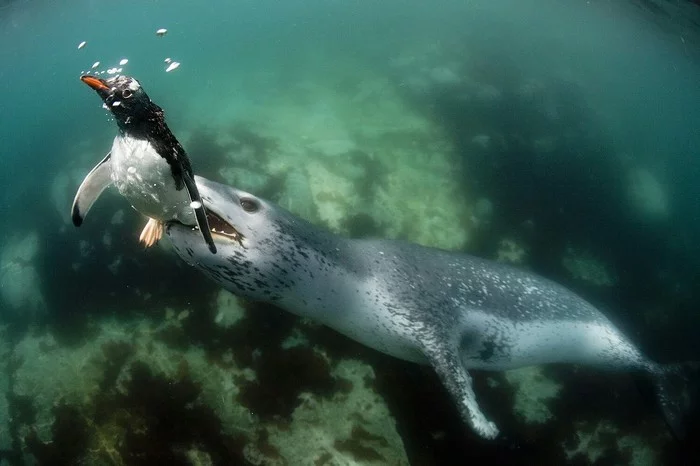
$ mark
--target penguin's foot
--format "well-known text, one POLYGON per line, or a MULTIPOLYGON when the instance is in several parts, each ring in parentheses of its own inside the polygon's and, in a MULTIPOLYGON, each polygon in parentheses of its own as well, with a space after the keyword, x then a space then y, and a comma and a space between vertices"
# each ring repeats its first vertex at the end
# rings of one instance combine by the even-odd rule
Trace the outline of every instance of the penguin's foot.
POLYGON ((159 221, 152 218, 149 218, 147 223, 143 229, 140 235, 139 240, 140 243, 143 243, 146 248, 150 247, 157 243, 161 238, 163 234, 163 223, 159 221))

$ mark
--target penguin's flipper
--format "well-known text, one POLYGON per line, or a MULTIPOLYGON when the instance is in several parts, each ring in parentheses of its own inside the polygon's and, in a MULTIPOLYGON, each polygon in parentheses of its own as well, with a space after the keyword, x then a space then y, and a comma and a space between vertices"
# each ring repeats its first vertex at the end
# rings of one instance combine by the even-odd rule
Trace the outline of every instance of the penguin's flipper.
POLYGON ((92 205, 106 188, 112 183, 111 152, 106 155, 104 159, 92 169, 84 179, 79 187, 72 205, 71 216, 74 226, 79 227, 82 223, 92 205))
POLYGON ((183 174, 183 179, 189 195, 190 201, 193 203, 192 206, 195 213, 197 224, 204 239, 208 246, 210 251, 214 254, 218 251, 214 243, 206 215, 206 211, 197 187, 195 181, 189 173, 185 171, 183 174))

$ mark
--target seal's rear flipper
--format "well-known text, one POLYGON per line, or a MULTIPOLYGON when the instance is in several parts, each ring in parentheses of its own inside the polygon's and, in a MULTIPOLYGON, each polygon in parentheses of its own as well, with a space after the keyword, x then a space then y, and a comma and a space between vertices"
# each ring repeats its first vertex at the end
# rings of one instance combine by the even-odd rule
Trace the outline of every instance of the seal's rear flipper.
POLYGON ((183 179, 191 201, 195 213, 197 224, 204 239, 208 245, 211 252, 215 254, 217 250, 212 237, 205 210, 202 200, 195 182, 189 173, 185 172, 183 174, 183 179))
MULTIPOLYGON (((482 413, 478 405, 472 385, 472 380, 469 374, 462 364, 460 358, 455 349, 451 348, 443 343, 437 337, 426 343, 422 351, 457 404, 462 418, 478 435, 486 439, 495 439, 499 433, 497 426, 482 413)), ((444 342, 450 339, 443 339, 444 342)))
POLYGON ((75 226, 80 226, 92 205, 106 188, 112 183, 111 156, 110 151, 100 163, 93 168, 85 178, 78 189, 71 210, 71 218, 75 226))
POLYGON ((690 416, 697 416, 700 408, 698 405, 700 393, 698 389, 700 385, 700 363, 693 362, 661 366, 652 372, 653 381, 659 405, 674 436, 679 440, 685 440, 687 433, 687 425, 690 421, 690 416))

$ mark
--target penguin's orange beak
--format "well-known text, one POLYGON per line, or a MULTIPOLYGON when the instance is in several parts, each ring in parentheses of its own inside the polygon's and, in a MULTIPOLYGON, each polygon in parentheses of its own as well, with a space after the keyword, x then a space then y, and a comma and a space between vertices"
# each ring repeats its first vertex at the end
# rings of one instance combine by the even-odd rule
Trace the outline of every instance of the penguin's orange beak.
POLYGON ((109 91, 110 88, 107 85, 104 80, 96 77, 87 75, 80 76, 81 81, 88 85, 96 91, 109 91))

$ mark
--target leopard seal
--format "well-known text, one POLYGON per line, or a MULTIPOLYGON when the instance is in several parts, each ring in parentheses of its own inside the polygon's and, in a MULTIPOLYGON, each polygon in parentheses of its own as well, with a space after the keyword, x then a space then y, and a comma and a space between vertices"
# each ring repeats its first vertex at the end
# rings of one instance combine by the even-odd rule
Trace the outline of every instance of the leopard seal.
POLYGON ((500 431, 481 411, 472 387, 470 369, 501 370, 550 363, 586 364, 617 371, 641 371, 653 380, 661 406, 670 425, 680 430, 681 401, 671 377, 680 371, 678 366, 661 366, 646 358, 600 311, 579 296, 552 281, 520 269, 465 254, 445 251, 394 240, 350 239, 326 231, 261 198, 198 176, 196 180, 220 254, 210 255, 195 229, 172 220, 166 226, 166 234, 178 256, 236 295, 273 304, 295 314, 316 320, 367 346, 406 361, 431 365, 453 398, 464 421, 483 438, 494 439, 500 431))

